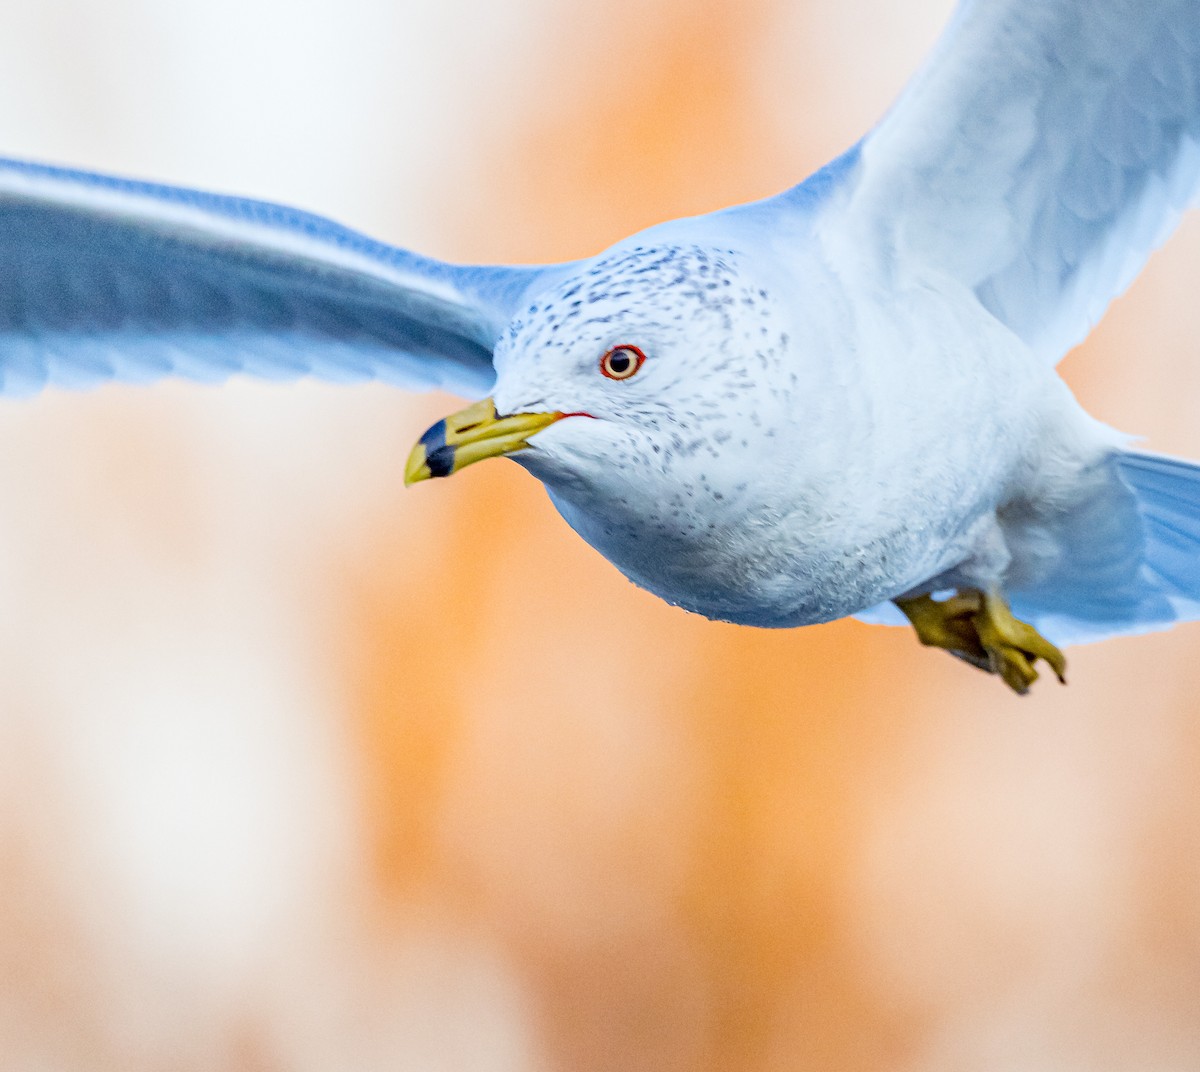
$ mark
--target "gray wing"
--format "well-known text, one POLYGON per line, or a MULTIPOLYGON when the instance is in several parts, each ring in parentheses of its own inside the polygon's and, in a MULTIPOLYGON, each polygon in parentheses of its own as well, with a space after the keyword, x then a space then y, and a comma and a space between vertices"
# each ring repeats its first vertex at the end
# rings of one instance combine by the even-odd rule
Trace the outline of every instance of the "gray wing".
POLYGON ((316 216, 271 204, 0 159, 0 394, 28 394, 48 384, 79 388, 110 380, 144 382, 170 375, 215 381, 235 373, 274 378, 310 376, 340 381, 377 379, 408 387, 441 387, 470 396, 487 394, 493 380, 492 348, 526 294, 555 269, 455 266, 390 247, 316 216))
POLYGON ((1195 197, 1200 176, 1200 2, 1196 0, 968 0, 961 4, 935 52, 889 113, 838 171, 841 209, 880 246, 954 276, 1050 362, 1082 339, 1113 298, 1125 288, 1195 197))

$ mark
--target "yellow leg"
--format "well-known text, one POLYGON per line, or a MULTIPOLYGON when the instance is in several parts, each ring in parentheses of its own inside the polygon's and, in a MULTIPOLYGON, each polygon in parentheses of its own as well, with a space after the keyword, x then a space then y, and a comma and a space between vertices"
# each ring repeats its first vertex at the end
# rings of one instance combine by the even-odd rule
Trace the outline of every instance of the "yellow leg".
POLYGON ((1040 658, 1046 661, 1065 685, 1065 659, 1060 650, 1044 638, 1031 626, 1015 618, 1003 597, 997 592, 966 589, 943 601, 936 601, 927 596, 895 601, 911 622, 921 643, 945 649, 980 669, 997 674, 1018 694, 1025 694, 1038 676, 1033 664, 1040 658))
POLYGON ((987 653, 980 642, 974 618, 981 611, 983 604, 981 592, 967 591, 955 595, 944 601, 935 601, 929 595, 908 599, 899 599, 894 601, 914 626, 919 641, 924 645, 945 649, 983 669, 989 669, 987 653))

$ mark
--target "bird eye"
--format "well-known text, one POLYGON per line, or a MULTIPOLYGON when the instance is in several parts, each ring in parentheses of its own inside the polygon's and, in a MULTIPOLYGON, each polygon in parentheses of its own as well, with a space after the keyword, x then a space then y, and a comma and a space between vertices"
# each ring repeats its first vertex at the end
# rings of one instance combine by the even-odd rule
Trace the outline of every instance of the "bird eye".
POLYGON ((637 373, 646 359, 645 355, 638 347, 629 345, 621 345, 611 349, 604 354, 600 361, 600 370, 606 377, 616 380, 625 380, 637 373))

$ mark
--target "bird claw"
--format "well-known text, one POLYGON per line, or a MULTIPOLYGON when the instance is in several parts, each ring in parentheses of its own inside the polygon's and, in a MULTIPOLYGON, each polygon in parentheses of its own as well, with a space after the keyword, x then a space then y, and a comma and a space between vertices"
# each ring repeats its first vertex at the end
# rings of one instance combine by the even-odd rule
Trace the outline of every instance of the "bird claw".
POLYGON ((1032 626, 1015 618, 1005 600, 998 592, 966 589, 945 600, 937 601, 928 595, 895 601, 910 620, 922 645, 942 648, 985 672, 995 673, 1018 694, 1024 695, 1039 675, 1034 665, 1039 658, 1049 665, 1061 682, 1065 684, 1065 659, 1061 651, 1038 633, 1032 626))

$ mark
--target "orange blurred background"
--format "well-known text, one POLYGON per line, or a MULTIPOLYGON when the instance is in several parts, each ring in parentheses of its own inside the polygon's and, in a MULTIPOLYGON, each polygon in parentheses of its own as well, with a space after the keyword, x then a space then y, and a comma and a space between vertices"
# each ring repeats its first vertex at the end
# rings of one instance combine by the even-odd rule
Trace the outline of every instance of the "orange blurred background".
MULTIPOLYGON (((216 388, 174 383, 0 404, 0 1068, 19 1070, 571 1070, 1193 1070, 1200 1066, 1200 626, 1071 651, 1071 686, 1042 682, 1025 701, 900 631, 847 623, 775 634, 704 622, 634 589, 560 522, 536 481, 499 462, 405 493, 401 469, 411 440, 455 402, 381 388, 235 383, 216 388)), ((945 21, 950 0, 651 2, 276 0, 0 1, 0 151, 290 202, 433 255, 469 261, 557 260, 587 255, 641 226, 782 190, 853 142, 884 110, 945 21)), ((1193 216, 1063 370, 1089 410, 1162 450, 1200 458, 1199 221, 1193 216)))

